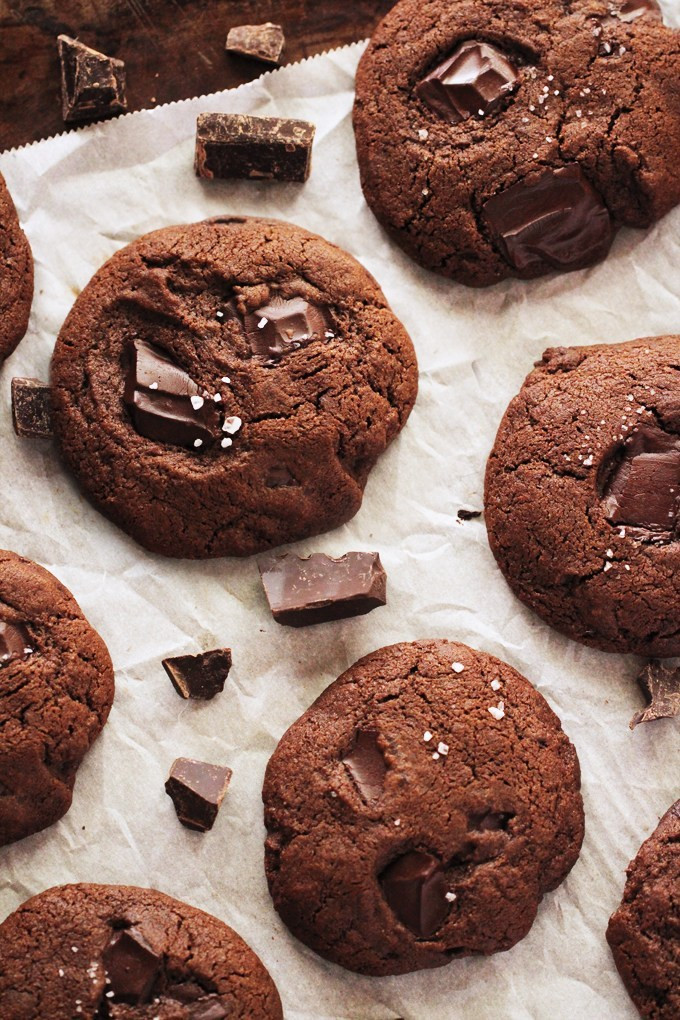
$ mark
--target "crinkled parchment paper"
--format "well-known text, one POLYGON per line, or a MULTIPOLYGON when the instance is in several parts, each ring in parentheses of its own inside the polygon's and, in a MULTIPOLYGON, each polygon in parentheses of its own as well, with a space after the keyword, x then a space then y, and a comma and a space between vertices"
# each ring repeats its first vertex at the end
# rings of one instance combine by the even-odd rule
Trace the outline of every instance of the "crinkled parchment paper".
POLYGON ((489 552, 483 521, 456 522, 458 507, 481 508, 483 469, 501 414, 547 345, 615 341, 680 329, 680 208, 647 233, 622 230, 607 261, 590 270, 530 283, 510 281, 487 291, 471 290, 428 274, 406 259, 378 228, 361 195, 351 127, 353 76, 362 48, 359 44, 278 71, 238 90, 139 113, 3 154, 0 161, 36 258, 36 292, 29 334, 2 369, 0 428, 3 480, 0 544, 45 564, 68 586, 111 650, 118 688, 109 723, 79 772, 72 809, 58 825, 0 852, 0 918, 37 892, 56 883, 91 881, 154 886, 227 920, 255 948, 275 978, 290 1020, 420 1018, 591 1018, 619 1020, 636 1016, 612 963, 604 935, 608 917, 621 898, 626 864, 679 791, 680 751, 677 719, 627 728, 642 699, 633 680, 639 661, 582 648, 550 630, 512 597, 489 552), (410 422, 371 475, 361 512, 346 527, 293 547, 301 552, 378 548, 389 575, 388 606, 365 617, 296 631, 274 624, 265 604, 255 561, 172 562, 144 552, 85 502, 60 464, 53 445, 17 439, 11 429, 10 377, 47 374, 54 339, 71 304, 96 269, 117 249, 148 230, 230 211, 279 217, 316 231, 351 252, 375 275, 414 340, 420 363, 421 392, 410 422), (507 660, 535 684, 556 710, 579 752, 588 822, 581 858, 564 884, 544 900, 530 934, 512 950, 489 958, 463 959, 439 970, 386 979, 357 977, 323 961, 288 935, 271 906, 263 872, 261 784, 266 763, 280 735, 333 679, 360 656, 385 644, 427 636, 454 637, 507 660), (208 110, 311 118, 317 125, 313 172, 308 184, 199 181, 192 168, 195 117, 208 110), (204 836, 182 829, 162 788, 171 763, 180 754, 231 765, 234 777, 214 830, 204 836), (234 666, 224 693, 208 704, 181 702, 161 668, 160 657, 223 645, 233 647, 234 666))

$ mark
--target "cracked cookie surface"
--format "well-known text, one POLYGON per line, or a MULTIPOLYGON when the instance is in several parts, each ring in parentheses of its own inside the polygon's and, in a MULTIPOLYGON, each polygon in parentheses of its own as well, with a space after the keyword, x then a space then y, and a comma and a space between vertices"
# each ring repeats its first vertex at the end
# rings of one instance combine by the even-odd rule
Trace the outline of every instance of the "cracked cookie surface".
POLYGON ((518 597, 550 624, 572 638, 606 651, 665 657, 680 654, 680 353, 680 336, 665 336, 609 345, 549 349, 510 404, 501 423, 486 469, 485 516, 491 549, 509 585, 518 597))
POLYGON ((228 1017, 258 1020, 283 1020, 277 988, 259 958, 231 928, 214 917, 155 890, 113 885, 76 884, 52 888, 25 902, 0 925, 0 1014, 4 1020, 69 1020, 80 1016, 94 1020, 217 1020, 228 1017))
POLYGON ((100 637, 87 622, 70 592, 47 570, 11 552, 0 552, 0 847, 52 825, 69 810, 78 766, 105 724, 113 700, 114 678, 109 653, 100 637))
POLYGON ((653 1020, 675 1020, 680 1014, 680 801, 676 801, 662 818, 653 834, 645 841, 627 870, 627 878, 622 903, 609 920, 607 937, 620 975, 641 1016, 653 1020))
POLYGON ((27 329, 33 295, 34 273, 32 253, 27 239, 20 226, 14 205, 4 179, 0 173, 0 363, 10 355, 23 337, 27 329))
POLYGON ((509 949, 529 932, 543 894, 559 885, 578 858, 584 826, 578 759, 555 714, 535 688, 506 663, 463 645, 441 639, 393 645, 363 657, 333 683, 284 735, 268 764, 263 791, 267 831, 265 867, 274 906, 294 935, 325 958, 362 974, 388 975, 444 965, 454 957, 509 949))
POLYGON ((286 223, 239 217, 223 217, 191 225, 167 228, 142 237, 115 255, 97 274, 79 297, 59 336, 51 366, 55 425, 65 459, 91 502, 150 551, 193 558, 248 554, 337 527, 357 513, 371 468, 407 420, 417 392, 417 364, 410 338, 388 307, 376 282, 351 256, 317 236, 286 223))
POLYGON ((374 34, 357 72, 354 123, 362 185, 369 207, 398 244, 421 265, 472 286, 491 285, 509 276, 531 278, 556 269, 578 269, 605 256, 614 231, 620 226, 647 227, 680 201, 680 32, 664 26, 655 0, 639 2, 588 0, 501 3, 497 0, 401 0, 387 15, 374 34), (448 101, 431 93, 431 74, 473 39, 486 48, 478 54, 478 63, 462 67, 448 101), (519 256, 505 243, 519 228, 516 220, 499 231, 493 206, 504 192, 527 237, 530 257, 519 256), (576 191, 566 190, 552 172, 567 169, 583 178, 576 191), (526 184, 531 192, 523 213, 518 212, 516 187, 526 184), (544 189, 547 180, 552 194, 537 196, 531 189, 544 189))

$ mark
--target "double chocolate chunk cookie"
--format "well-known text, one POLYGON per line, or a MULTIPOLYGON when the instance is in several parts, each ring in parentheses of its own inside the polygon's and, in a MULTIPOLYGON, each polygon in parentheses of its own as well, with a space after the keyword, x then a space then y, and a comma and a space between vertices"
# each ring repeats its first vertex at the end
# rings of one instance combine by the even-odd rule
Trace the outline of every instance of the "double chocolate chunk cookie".
POLYGON ((527 379, 503 417, 486 470, 485 515, 491 548, 508 583, 521 600, 553 626, 575 639, 607 651, 662 657, 680 655, 680 378, 678 372, 679 336, 667 336, 611 345, 549 349, 527 379))
POLYGON ((28 324, 33 295, 34 273, 33 260, 29 243, 20 226, 15 207, 4 179, 0 173, 0 363, 11 354, 25 334, 28 324))
POLYGON ((103 1020, 216 1020, 243 1018, 255 1020, 282 1020, 280 999, 272 979, 258 957, 232 929, 212 916, 154 890, 125 886, 77 884, 52 888, 27 901, 0 925, 0 1016, 5 1020, 68 1020, 79 1017, 103 1020))
POLYGON ((655 831, 643 845, 627 870, 627 880, 621 905, 610 919, 607 936, 617 968, 626 987, 641 1016, 653 1020, 676 1020, 680 1013, 680 800, 664 815, 655 831))
POLYGON ((0 550, 0 847, 51 826, 69 810, 78 766, 105 724, 114 696, 113 668, 104 642, 88 623, 70 592, 47 570, 11 552, 0 550))
POLYGON ((334 682, 284 736, 267 766, 263 794, 267 830, 266 873, 276 909, 295 936, 327 959, 360 973, 383 976, 443 965, 454 957, 509 949, 529 932, 543 894, 559 885, 578 858, 584 825, 579 766, 574 749, 546 701, 523 676, 498 659, 453 642, 432 640, 389 646, 364 657, 334 682))
POLYGON ((286 223, 227 216, 191 225, 168 228, 146 235, 116 254, 95 276, 76 302, 58 338, 51 366, 55 427, 65 459, 93 504, 148 549, 171 556, 198 558, 248 554, 336 527, 357 513, 371 468, 407 420, 417 392, 417 364, 410 338, 390 310, 375 280, 349 255, 315 235, 286 223))
POLYGON ((579 269, 605 257, 618 226, 647 227, 680 201, 680 32, 664 26, 655 0, 516 0, 400 0, 376 30, 357 72, 354 121, 363 192, 376 217, 405 251, 425 267, 469 285, 490 285, 509 276, 533 278, 551 271, 579 269))

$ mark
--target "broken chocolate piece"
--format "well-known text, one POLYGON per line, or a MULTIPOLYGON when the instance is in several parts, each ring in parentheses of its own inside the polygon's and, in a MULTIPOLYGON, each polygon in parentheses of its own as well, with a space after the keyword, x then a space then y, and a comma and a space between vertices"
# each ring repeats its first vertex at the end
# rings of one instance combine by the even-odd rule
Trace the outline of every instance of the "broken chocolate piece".
POLYGON ((500 50, 488 43, 474 40, 467 40, 461 44, 416 86, 416 94, 432 109, 451 124, 457 124, 472 116, 482 117, 496 108, 504 97, 515 88, 518 80, 518 69, 500 50))
POLYGON ((127 107, 125 88, 125 66, 123 61, 109 57, 65 35, 60 35, 58 39, 59 57, 61 65, 62 107, 63 119, 66 123, 105 118, 125 111, 127 107))
POLYGON ((285 42, 285 37, 281 26, 269 22, 261 25, 245 25, 233 27, 228 31, 225 50, 247 57, 259 60, 272 65, 279 65, 285 42))
POLYGON ((457 513, 457 518, 462 521, 467 521, 478 518, 482 515, 482 511, 469 510, 465 508, 460 508, 457 513))
POLYGON ((571 163, 559 168, 531 174, 487 200, 483 206, 483 217, 495 238, 503 255, 511 266, 520 271, 543 271, 546 265, 559 270, 573 270, 585 267, 604 257, 610 247, 613 235, 610 215, 601 197, 586 178, 577 163, 571 163))
POLYGON ((266 557, 258 564, 266 596, 274 619, 280 624, 298 627, 362 615, 386 603, 386 576, 378 553, 362 552, 349 552, 336 559, 319 553, 303 558, 290 553, 266 557))
POLYGON ((26 626, 20 623, 11 623, 4 621, 0 621, 0 666, 5 666, 18 659, 27 659, 34 651, 26 626))
POLYGON ((426 938, 434 934, 446 918, 450 905, 446 897, 448 889, 445 873, 440 860, 434 855, 419 851, 410 851, 391 863, 379 878, 386 901, 401 922, 419 937, 426 938))
POLYGON ((638 683, 648 702, 645 708, 635 713, 630 723, 631 730, 641 723, 662 718, 668 718, 680 715, 680 667, 672 668, 660 662, 652 661, 643 668, 637 678, 638 683))
POLYGON ((136 340, 127 345, 130 360, 125 383, 124 400, 137 431, 143 436, 152 440, 193 449, 207 448, 220 437, 221 413, 211 395, 199 387, 164 351, 144 341, 136 340))
POLYGON ((312 304, 300 297, 285 299, 275 295, 267 304, 244 316, 244 328, 253 353, 257 356, 265 359, 268 364, 274 363, 289 351, 306 346, 314 340, 331 339, 334 335, 331 321, 326 309, 312 304))
POLYGON ((11 381, 11 395, 13 424, 15 433, 20 437, 31 438, 50 438, 53 434, 51 389, 49 385, 34 378, 13 377, 11 381))
POLYGON ((315 128, 313 124, 300 120, 254 117, 245 114, 199 114, 197 121, 195 169, 197 175, 204 178, 230 178, 273 179, 303 183, 308 178, 311 166, 311 157, 315 128))
POLYGON ((210 700, 223 690, 232 664, 231 649, 217 649, 193 655, 170 657, 162 660, 162 664, 176 691, 184 699, 210 700))
POLYGON ((139 1005, 150 1002, 153 988, 161 969, 162 958, 156 955, 140 934, 131 929, 123 929, 114 934, 102 955, 102 959, 106 972, 108 989, 113 993, 112 1001, 134 1005, 139 1005))
POLYGON ((191 829, 204 832, 212 828, 225 795, 232 775, 232 769, 192 759, 178 758, 173 764, 168 778, 165 784, 165 790, 172 800, 179 820, 182 824, 191 829))
POLYGON ((633 537, 658 541, 669 541, 676 535, 680 502, 680 437, 666 433, 656 426, 644 424, 637 427, 631 436, 615 453, 613 461, 606 474, 603 496, 604 513, 610 522, 618 526, 630 526, 633 537))
POLYGON ((382 795, 387 766, 378 741, 378 731, 371 729, 355 731, 353 748, 341 759, 350 773, 359 792, 365 801, 371 801, 382 795))

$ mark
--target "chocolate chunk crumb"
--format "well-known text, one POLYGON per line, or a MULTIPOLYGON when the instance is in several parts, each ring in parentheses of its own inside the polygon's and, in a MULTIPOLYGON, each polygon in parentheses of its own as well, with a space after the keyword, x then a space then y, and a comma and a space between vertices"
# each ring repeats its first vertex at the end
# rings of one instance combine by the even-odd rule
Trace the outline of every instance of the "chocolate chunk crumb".
POLYGON ((635 713, 630 723, 631 730, 640 723, 680 715, 680 668, 671 668, 660 662, 652 661, 645 666, 637 677, 638 683, 648 701, 646 708, 635 713))
POLYGON ((195 169, 197 175, 204 178, 274 179, 287 181, 304 182, 309 177, 315 126, 309 122, 289 119, 253 117, 248 115, 211 113, 199 115, 197 121, 195 169))
POLYGON ((246 25, 233 27, 229 31, 226 42, 226 50, 246 57, 259 60, 272 65, 279 65, 285 44, 285 37, 281 26, 269 22, 261 25, 246 25))
POLYGON ((62 115, 65 123, 101 119, 126 111, 127 107, 125 88, 125 66, 123 61, 109 57, 65 35, 60 35, 58 39, 59 57, 61 63, 62 115))
POLYGON ((51 389, 49 385, 33 378, 14 377, 11 381, 12 418, 15 432, 18 436, 28 438, 50 438, 53 434, 51 389))
POLYGON ((457 513, 457 518, 462 521, 466 521, 478 518, 482 516, 482 511, 471 510, 464 508, 460 508, 457 513))
POLYGON ((223 690, 232 664, 231 649, 217 649, 193 655, 186 655, 167 658, 162 660, 162 664, 176 691, 184 699, 210 700, 223 690))
POLYGON ((165 784, 165 790, 172 800, 179 820, 182 824, 191 829, 199 831, 207 831, 212 828, 225 795, 232 775, 232 769, 188 758, 177 758, 173 764, 168 778, 165 784))

